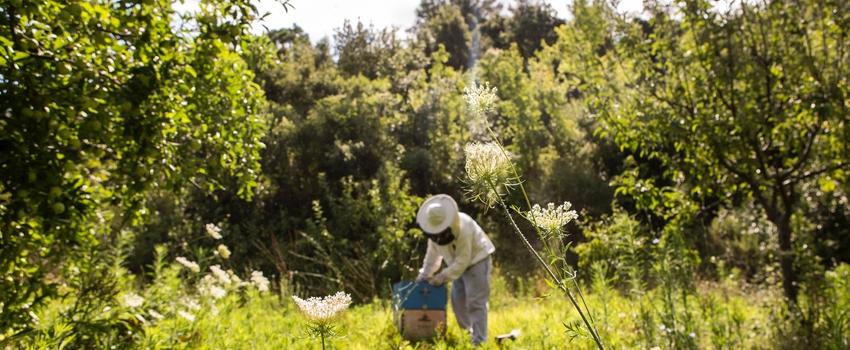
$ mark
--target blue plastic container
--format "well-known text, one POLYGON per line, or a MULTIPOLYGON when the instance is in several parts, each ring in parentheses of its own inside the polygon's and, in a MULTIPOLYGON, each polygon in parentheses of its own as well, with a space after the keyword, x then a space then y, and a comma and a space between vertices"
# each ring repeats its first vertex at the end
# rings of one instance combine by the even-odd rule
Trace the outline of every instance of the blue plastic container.
POLYGON ((448 298, 446 286, 434 286, 426 282, 402 281, 393 285, 393 303, 396 308, 400 310, 445 310, 448 298))

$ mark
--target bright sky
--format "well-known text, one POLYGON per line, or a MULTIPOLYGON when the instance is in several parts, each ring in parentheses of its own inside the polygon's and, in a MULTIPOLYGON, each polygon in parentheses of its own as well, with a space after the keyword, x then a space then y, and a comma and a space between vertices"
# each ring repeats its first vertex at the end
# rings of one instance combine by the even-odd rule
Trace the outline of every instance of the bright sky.
MULTIPOLYGON (((332 39, 335 27, 339 29, 346 19, 356 22, 358 19, 366 24, 373 24, 376 28, 395 27, 404 30, 412 26, 415 21, 415 10, 421 0, 373 0, 369 1, 343 0, 290 0, 290 4, 295 6, 286 13, 280 3, 274 0, 258 0, 260 13, 268 12, 272 14, 262 23, 270 29, 291 27, 293 23, 297 24, 309 34, 311 41, 315 42, 324 37, 332 39)), ((636 13, 642 10, 642 0, 621 0, 617 10, 636 13)), ((568 17, 568 5, 572 0, 543 0, 552 5, 558 12, 559 17, 564 18, 568 17)), ((185 0, 185 4, 175 6, 182 10, 190 10, 197 7, 198 0, 185 0)), ((505 9, 514 2, 510 0, 501 0, 505 9)), ((256 26, 255 30, 260 33, 264 30, 262 26, 256 26)))

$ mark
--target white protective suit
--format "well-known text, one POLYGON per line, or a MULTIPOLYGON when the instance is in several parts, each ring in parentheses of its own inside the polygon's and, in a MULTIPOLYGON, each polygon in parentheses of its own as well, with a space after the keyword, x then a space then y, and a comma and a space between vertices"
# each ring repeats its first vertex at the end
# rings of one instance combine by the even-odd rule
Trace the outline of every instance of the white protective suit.
POLYGON ((441 246, 429 239, 423 264, 418 280, 430 279, 442 283, 453 281, 451 302, 458 324, 464 329, 471 330, 473 343, 479 344, 487 340, 487 314, 492 264, 490 256, 495 250, 494 245, 476 222, 467 214, 458 211, 458 219, 450 226, 455 238, 451 243, 441 246), (443 259, 448 266, 436 275, 431 277, 439 268, 443 259))

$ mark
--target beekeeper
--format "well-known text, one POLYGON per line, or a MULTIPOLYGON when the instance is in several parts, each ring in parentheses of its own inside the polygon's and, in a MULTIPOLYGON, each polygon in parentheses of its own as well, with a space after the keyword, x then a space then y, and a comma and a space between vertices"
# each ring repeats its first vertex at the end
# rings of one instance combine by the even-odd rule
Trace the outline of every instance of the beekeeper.
POLYGON ((487 341, 487 320, 492 264, 490 255, 495 251, 495 247, 479 225, 468 215, 459 211, 456 203, 450 195, 440 194, 431 197, 424 201, 417 213, 417 222, 428 238, 427 249, 422 268, 416 281, 427 281, 434 285, 441 285, 453 280, 451 299, 452 306, 457 321, 461 328, 471 332, 473 344, 477 345, 487 341), (444 259, 447 267, 436 273, 444 259))

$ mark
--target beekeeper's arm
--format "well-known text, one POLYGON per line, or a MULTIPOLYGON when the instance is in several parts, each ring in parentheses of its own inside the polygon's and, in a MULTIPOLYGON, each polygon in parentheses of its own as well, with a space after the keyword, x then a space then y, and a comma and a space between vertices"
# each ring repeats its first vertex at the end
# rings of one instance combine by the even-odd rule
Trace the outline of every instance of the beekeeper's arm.
POLYGON ((428 239, 426 252, 422 268, 420 269, 420 273, 418 277, 417 276, 417 281, 425 280, 431 277, 439 268, 442 261, 442 256, 437 253, 436 247, 433 247, 435 243, 428 239))
POLYGON ((455 240, 453 243, 455 246, 455 258, 451 265, 444 269, 430 280, 434 284, 439 285, 456 279, 460 277, 470 265, 472 257, 472 235, 461 232, 461 233, 457 235, 455 240))

